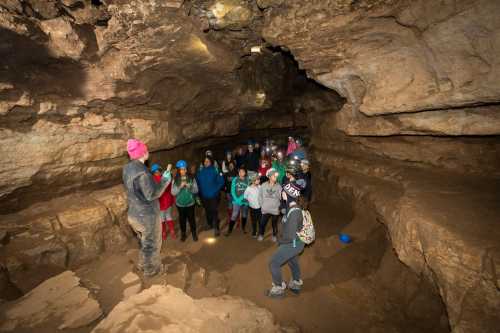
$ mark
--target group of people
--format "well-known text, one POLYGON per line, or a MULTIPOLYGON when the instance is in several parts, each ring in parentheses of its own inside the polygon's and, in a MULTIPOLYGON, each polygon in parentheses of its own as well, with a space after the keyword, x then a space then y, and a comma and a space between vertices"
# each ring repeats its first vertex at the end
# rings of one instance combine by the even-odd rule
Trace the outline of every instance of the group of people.
POLYGON ((245 234, 249 216, 251 221, 251 235, 259 241, 263 241, 269 220, 272 226, 272 241, 279 244, 278 250, 270 260, 270 269, 273 280, 273 286, 268 292, 269 296, 276 297, 283 296, 287 287, 294 292, 299 292, 302 285, 300 277, 300 268, 297 260, 305 245, 296 235, 302 227, 302 209, 308 209, 312 196, 312 184, 307 153, 300 139, 289 137, 287 148, 282 150, 272 141, 267 139, 264 145, 250 140, 245 147, 240 147, 234 151, 227 150, 222 161, 215 160, 211 150, 206 151, 202 162, 198 168, 188 168, 187 162, 183 160, 176 162, 174 170, 170 163, 164 170, 159 164, 153 164, 150 169, 146 166, 149 155, 146 145, 140 141, 133 139, 128 141, 128 153, 131 160, 123 170, 123 180, 127 190, 129 207, 128 213, 129 223, 140 239, 141 247, 139 266, 143 271, 145 276, 155 276, 160 270, 159 253, 162 241, 170 235, 172 239, 176 239, 172 207, 177 206, 182 241, 186 241, 188 223, 193 242, 198 240, 195 210, 197 205, 203 205, 206 218, 207 227, 213 230, 215 238, 221 235, 219 213, 221 195, 224 191, 227 202, 227 229, 224 236, 230 236, 238 224, 245 234), (288 263, 292 272, 293 279, 287 286, 281 279, 281 265, 288 263), (280 238, 277 229, 281 229, 280 238), (297 205, 300 197, 301 205, 297 205))

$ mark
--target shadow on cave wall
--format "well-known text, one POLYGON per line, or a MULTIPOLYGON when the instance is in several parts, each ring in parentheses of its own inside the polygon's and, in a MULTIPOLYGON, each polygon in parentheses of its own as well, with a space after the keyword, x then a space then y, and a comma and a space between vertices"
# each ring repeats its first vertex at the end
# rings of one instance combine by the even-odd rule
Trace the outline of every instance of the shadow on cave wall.
POLYGON ((51 54, 49 49, 42 44, 47 41, 44 34, 34 31, 31 38, 16 33, 6 29, 0 28, 0 56, 2 60, 0 66, 0 73, 1 83, 11 85, 6 89, 0 90, 0 100, 17 101, 26 91, 33 100, 33 107, 18 107, 5 115, 0 123, 2 127, 11 127, 15 131, 17 126, 22 127, 36 114, 38 106, 36 102, 45 96, 50 95, 66 99, 74 99, 84 96, 83 89, 86 79, 86 75, 83 66, 73 59, 61 57, 58 58, 51 54))

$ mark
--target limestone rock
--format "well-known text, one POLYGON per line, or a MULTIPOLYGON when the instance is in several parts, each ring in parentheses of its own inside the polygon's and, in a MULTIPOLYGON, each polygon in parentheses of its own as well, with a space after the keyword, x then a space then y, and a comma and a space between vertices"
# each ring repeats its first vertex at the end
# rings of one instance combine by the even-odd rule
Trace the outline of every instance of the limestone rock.
POLYGON ((76 328, 84 326, 94 321, 102 315, 101 309, 98 303, 93 299, 88 290, 79 285, 79 279, 72 271, 67 271, 46 281, 18 300, 14 302, 2 305, 4 318, 0 327, 0 331, 13 331, 17 329, 22 329, 35 328, 43 325, 61 329, 68 328, 76 328))
POLYGON ((247 301, 233 297, 193 299, 187 295, 180 289, 169 286, 155 285, 121 302, 113 309, 109 315, 94 328, 93 333, 123 333, 132 332, 136 333, 149 331, 153 329, 164 332, 175 332, 182 330, 197 332, 280 332, 279 327, 275 325, 272 315, 269 311, 258 307, 247 301))
POLYGON ((50 50, 57 57, 68 57, 77 60, 80 58, 86 46, 74 29, 71 23, 66 18, 56 18, 54 19, 42 21, 40 25, 43 32, 49 36, 50 40, 49 44, 50 50))

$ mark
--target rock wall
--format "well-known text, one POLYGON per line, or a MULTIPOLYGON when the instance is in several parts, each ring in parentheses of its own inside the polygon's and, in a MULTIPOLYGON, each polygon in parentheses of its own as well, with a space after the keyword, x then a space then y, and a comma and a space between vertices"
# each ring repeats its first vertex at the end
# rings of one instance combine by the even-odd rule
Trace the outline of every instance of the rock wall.
POLYGON ((266 1, 268 8, 265 13, 263 36, 269 43, 289 49, 308 75, 327 87, 334 89, 348 100, 348 104, 338 115, 338 128, 350 135, 385 136, 399 134, 426 135, 491 135, 500 133, 499 80, 500 64, 496 55, 500 49, 500 22, 496 15, 500 10, 500 2, 493 0, 412 1, 398 0, 316 1, 306 6, 299 0, 286 1, 266 1))

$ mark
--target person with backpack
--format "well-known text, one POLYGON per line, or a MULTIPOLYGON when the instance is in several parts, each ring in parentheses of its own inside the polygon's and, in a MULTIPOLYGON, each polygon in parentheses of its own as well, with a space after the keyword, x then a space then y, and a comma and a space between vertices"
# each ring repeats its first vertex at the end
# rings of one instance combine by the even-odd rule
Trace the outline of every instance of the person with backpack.
POLYGON ((298 203, 301 191, 301 186, 293 178, 283 187, 282 198, 286 204, 285 213, 282 220, 281 227, 281 231, 278 248, 269 261, 269 267, 272 277, 272 287, 266 292, 267 296, 274 298, 279 298, 284 296, 287 288, 295 294, 299 294, 303 285, 298 257, 304 251, 304 246, 314 240, 314 229, 305 231, 303 229, 312 227, 312 220, 306 221, 303 216, 311 217, 308 213, 304 215, 303 211, 298 203), (290 267, 292 278, 288 285, 283 281, 282 276, 281 268, 285 263, 290 267))
POLYGON ((198 241, 197 231, 196 231, 195 208, 195 202, 196 204, 195 196, 198 192, 197 181, 188 174, 187 165, 186 161, 180 160, 175 164, 178 171, 173 183, 171 193, 175 198, 175 203, 177 207, 179 215, 179 220, 181 232, 181 241, 184 242, 187 238, 186 234, 187 220, 189 223, 190 229, 192 236, 194 242, 198 241))
POLYGON ((269 220, 271 218, 273 232, 272 239, 273 243, 277 241, 278 223, 280 212, 280 203, 282 187, 277 183, 278 173, 275 169, 270 169, 267 174, 268 181, 261 185, 259 192, 259 203, 261 207, 262 216, 259 227, 259 235, 257 239, 259 241, 263 241, 266 227, 269 220))
POLYGON ((238 171, 238 176, 233 178, 231 186, 231 193, 233 206, 232 210, 232 214, 228 230, 224 236, 229 236, 232 232, 237 219, 239 214, 241 213, 242 231, 246 233, 245 229, 248 215, 248 203, 244 196, 245 191, 249 185, 249 179, 248 181, 247 171, 244 166, 241 166, 238 171))
MULTIPOLYGON (((170 183, 164 192, 159 199, 160 207, 160 212, 162 227, 162 240, 166 240, 167 236, 167 226, 169 231, 171 238, 175 240, 176 238, 173 218, 172 215, 172 210, 174 202, 174 198, 171 192, 172 183, 170 183)), ((151 171, 154 179, 157 184, 161 183, 161 176, 162 170, 160 164, 152 164, 151 171)))
POLYGON ((145 277, 151 277, 157 274, 161 271, 161 261, 160 254, 162 242, 161 233, 161 224, 159 199, 170 183, 172 178, 171 173, 171 164, 168 165, 166 171, 163 172, 160 183, 155 182, 152 175, 145 164, 149 157, 149 153, 147 147, 142 141, 134 139, 127 140, 127 151, 131 161, 123 168, 123 181, 126 189, 128 205, 128 221, 130 225, 139 238, 141 248, 140 249, 138 269, 143 271, 145 277))
POLYGON ((249 206, 252 225, 252 237, 255 238, 257 237, 257 227, 261 220, 261 208, 259 200, 260 182, 260 178, 258 174, 249 175, 250 186, 245 190, 244 197, 248 202, 249 206))
POLYGON ((221 172, 220 174, 213 165, 213 160, 211 156, 206 156, 204 160, 204 167, 196 173, 196 179, 201 199, 206 215, 207 225, 214 230, 214 236, 217 237, 220 235, 218 212, 218 207, 220 192, 224 185, 224 179, 221 172))

